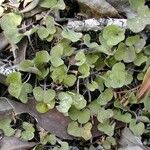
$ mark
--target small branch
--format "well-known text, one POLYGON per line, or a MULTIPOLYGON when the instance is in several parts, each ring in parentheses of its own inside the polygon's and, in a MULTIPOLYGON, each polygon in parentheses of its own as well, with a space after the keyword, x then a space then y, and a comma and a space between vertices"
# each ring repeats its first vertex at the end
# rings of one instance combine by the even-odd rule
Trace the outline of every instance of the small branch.
POLYGON ((109 19, 102 18, 98 20, 97 20, 93 18, 94 19, 88 19, 81 21, 69 21, 67 25, 68 28, 76 31, 86 31, 93 30, 98 31, 96 30, 101 30, 106 26, 113 24, 126 29, 127 27, 127 20, 125 19, 119 19, 107 18, 109 19))

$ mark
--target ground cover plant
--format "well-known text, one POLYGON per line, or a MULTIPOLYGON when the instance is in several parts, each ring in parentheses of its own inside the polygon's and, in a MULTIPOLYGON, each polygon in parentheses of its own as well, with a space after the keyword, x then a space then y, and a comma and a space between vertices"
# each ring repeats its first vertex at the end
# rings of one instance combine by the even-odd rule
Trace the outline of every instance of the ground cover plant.
MULTIPOLYGON (((118 149, 122 150, 129 149, 149 149, 150 145, 150 42, 150 17, 149 0, 132 0, 126 1, 131 12, 120 12, 119 8, 115 7, 115 2, 100 1, 100 7, 108 5, 110 12, 105 12, 106 8, 102 12, 98 9, 93 9, 94 2, 78 0, 41 0, 23 0, 10 1, 0 0, 0 24, 1 30, 0 37, 1 41, 0 52, 0 81, 1 85, 0 100, 0 149, 4 150, 9 149, 21 149, 45 150, 49 149, 58 150, 82 149, 86 150, 113 149, 118 149), (91 29, 81 30, 81 25, 77 25, 82 22, 85 29, 89 18, 99 19, 103 17, 103 20, 99 20, 95 26, 93 21, 90 25, 97 29, 91 29), (75 22, 76 26, 70 26, 68 25, 75 22), (82 12, 91 9, 90 12, 82 12), (113 18, 109 23, 109 17, 113 18), (11 145, 12 140, 15 144, 11 145)), ((119 6, 127 7, 120 2, 119 6)))

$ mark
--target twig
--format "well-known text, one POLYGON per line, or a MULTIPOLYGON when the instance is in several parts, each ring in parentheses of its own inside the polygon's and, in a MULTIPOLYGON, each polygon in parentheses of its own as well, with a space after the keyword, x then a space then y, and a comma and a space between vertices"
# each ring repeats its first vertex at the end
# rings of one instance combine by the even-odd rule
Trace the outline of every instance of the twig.
POLYGON ((127 27, 127 20, 125 19, 119 19, 107 18, 109 19, 102 18, 98 20, 97 20, 93 18, 92 19, 88 19, 81 21, 69 21, 67 25, 68 28, 76 31, 86 31, 93 30, 98 31, 96 30, 101 30, 106 26, 113 24, 126 29, 127 27))

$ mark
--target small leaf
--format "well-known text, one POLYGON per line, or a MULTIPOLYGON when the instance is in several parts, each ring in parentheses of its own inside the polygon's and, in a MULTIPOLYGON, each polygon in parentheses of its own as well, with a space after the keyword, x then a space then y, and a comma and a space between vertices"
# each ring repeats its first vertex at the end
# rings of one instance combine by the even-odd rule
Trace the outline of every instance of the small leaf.
POLYGON ((142 53, 140 53, 136 56, 138 57, 134 60, 134 64, 137 66, 140 66, 145 62, 147 61, 147 56, 146 56, 142 53))
POLYGON ((37 66, 38 66, 44 63, 48 63, 50 59, 49 54, 47 51, 43 50, 42 51, 36 52, 36 55, 34 61, 36 65, 37 66))
POLYGON ((34 68, 34 62, 31 60, 26 60, 28 59, 21 61, 21 63, 19 64, 19 68, 21 71, 30 72, 34 72, 32 71, 38 72, 38 70, 35 66, 34 68))
POLYGON ((75 57, 77 67, 78 66, 80 66, 84 64, 86 60, 86 58, 84 52, 81 51, 77 53, 75 57))
POLYGON ((87 102, 81 94, 70 92, 73 102, 73 106, 74 105, 76 109, 80 110, 84 108, 86 106, 87 102))
POLYGON ((76 41, 80 40, 81 36, 82 38, 82 33, 79 33, 72 30, 66 28, 66 29, 63 30, 62 35, 63 37, 72 41, 73 42, 78 42, 76 41))
POLYGON ((14 83, 15 84, 21 84, 22 83, 21 74, 20 72, 14 72, 10 74, 7 76, 6 82, 9 84, 13 83, 12 84, 14 83))
POLYGON ((71 108, 69 111, 69 115, 71 119, 75 121, 78 120, 79 123, 83 124, 88 122, 90 118, 90 110, 89 109, 85 109, 81 111, 78 110, 74 108, 71 108))
POLYGON ((140 6, 138 9, 138 15, 133 18, 128 18, 127 20, 127 24, 130 29, 131 30, 136 33, 137 33, 141 31, 145 28, 146 25, 150 24, 150 11, 148 7, 149 6, 147 6, 143 5, 145 6, 140 6))
POLYGON ((63 0, 50 0, 52 1, 47 0, 43 0, 40 4, 41 8, 42 7, 54 9, 59 9, 61 10, 65 9, 65 4, 63 0))
POLYGON ((97 102, 101 105, 106 105, 113 97, 113 91, 111 89, 107 89, 101 94, 100 95, 97 99, 97 102))
POLYGON ((122 114, 120 110, 114 110, 114 112, 113 110, 114 114, 113 118, 120 121, 127 123, 130 123, 132 119, 131 117, 132 117, 130 113, 128 113, 128 112, 123 114, 123 112, 122 114))
POLYGON ((134 35, 136 36, 131 36, 126 39, 125 44, 128 46, 133 46, 140 40, 140 36, 138 35, 134 35))
POLYGON ((63 55, 63 46, 60 44, 58 44, 52 48, 50 52, 50 53, 52 56, 56 56, 59 57, 63 55))
POLYGON ((91 112, 91 116, 96 115, 97 115, 98 112, 101 107, 97 101, 98 100, 95 100, 91 102, 88 106, 88 108, 89 108, 91 112))
POLYGON ((131 6, 133 10, 137 11, 139 7, 144 6, 145 2, 145 0, 129 0, 130 6, 131 6))
POLYGON ((58 67, 64 64, 64 62, 60 57, 56 56, 50 56, 50 60, 52 64, 54 67, 58 67))
POLYGON ((0 121, 0 129, 2 129, 6 137, 7 136, 12 136, 15 132, 15 131, 11 126, 11 118, 8 116, 1 118, 0 121))
POLYGON ((68 134, 76 137, 81 137, 81 130, 78 126, 78 123, 76 122, 70 122, 67 129, 68 134))
POLYGON ((63 81, 64 84, 70 87, 74 85, 76 81, 76 76, 71 74, 70 75, 66 75, 63 81))
POLYGON ((129 126, 130 130, 135 134, 133 135, 139 136, 143 134, 145 129, 144 123, 140 122, 136 124, 136 121, 134 120, 132 122, 131 121, 129 126))
POLYGON ((47 16, 45 20, 46 28, 47 26, 48 33, 52 35, 53 34, 56 32, 55 22, 53 17, 49 16, 47 16))
POLYGON ((99 131, 103 132, 109 136, 113 136, 114 134, 114 132, 115 124, 111 124, 113 125, 109 124, 109 122, 104 122, 106 123, 101 124, 103 123, 99 123, 98 126, 97 126, 99 131))
POLYGON ((90 48, 94 48, 100 46, 95 42, 90 43, 92 42, 90 42, 91 38, 89 34, 85 34, 83 38, 84 42, 85 45, 90 48))
POLYGON ((52 73, 51 74, 51 78, 52 78, 54 82, 59 83, 63 82, 64 78, 66 77, 67 71, 67 67, 64 65, 62 65, 58 67, 51 67, 51 69, 50 69, 52 73))
POLYGON ((52 99, 53 101, 56 95, 56 92, 54 90, 50 89, 46 90, 44 92, 44 98, 43 96, 44 100, 43 99, 44 103, 49 104, 47 103, 51 103, 52 99))
POLYGON ((35 87, 33 90, 33 94, 36 100, 36 101, 41 102, 43 101, 44 95, 43 89, 40 87, 35 87))
POLYGON ((91 130, 92 128, 92 124, 89 122, 85 124, 81 131, 81 136, 86 140, 88 140, 92 138, 91 130))
POLYGON ((102 123, 106 122, 105 121, 113 116, 113 111, 110 109, 106 109, 106 110, 103 108, 101 108, 98 112, 97 117, 98 121, 102 123))
POLYGON ((72 97, 70 96, 71 95, 66 92, 61 92, 58 94, 58 98, 60 101, 58 106, 56 106, 57 110, 63 113, 67 113, 69 110, 73 102, 72 97))
POLYGON ((38 102, 36 105, 36 110, 41 113, 45 113, 49 110, 48 105, 42 102, 38 102))
POLYGON ((40 37, 41 41, 42 40, 46 39, 49 35, 49 33, 48 29, 43 26, 40 26, 37 32, 39 37, 40 37))
POLYGON ((91 91, 96 91, 94 90, 98 89, 98 85, 97 82, 93 81, 92 82, 87 84, 86 87, 91 91))
POLYGON ((46 145, 48 143, 52 144, 50 145, 55 145, 57 141, 56 136, 53 134, 45 133, 41 132, 43 133, 40 133, 40 143, 43 143, 41 144, 46 145))
POLYGON ((84 64, 80 66, 79 66, 78 70, 81 74, 82 76, 79 77, 81 78, 85 78, 89 76, 90 74, 90 68, 88 64, 84 64))
POLYGON ((106 27, 105 27, 103 31, 103 37, 107 42, 108 45, 116 45, 120 42, 124 40, 125 36, 124 33, 125 35, 125 30, 115 25, 110 25, 106 27))
POLYGON ((33 124, 27 122, 23 122, 23 128, 24 130, 21 134, 21 138, 26 141, 30 140, 34 138, 34 134, 35 130, 33 126, 33 124))

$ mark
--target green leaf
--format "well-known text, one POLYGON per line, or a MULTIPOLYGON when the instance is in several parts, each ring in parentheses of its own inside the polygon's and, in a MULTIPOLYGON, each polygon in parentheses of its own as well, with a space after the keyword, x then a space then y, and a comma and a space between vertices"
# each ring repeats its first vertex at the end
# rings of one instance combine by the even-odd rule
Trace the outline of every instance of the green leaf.
POLYGON ((19 69, 22 71, 29 72, 33 72, 37 73, 38 71, 39 70, 35 67, 34 66, 34 62, 31 60, 26 59, 22 61, 21 62, 19 65, 19 69))
POLYGON ((40 26, 37 32, 39 37, 40 37, 41 41, 42 40, 46 39, 49 35, 49 30, 43 26, 40 26))
POLYGON ((49 53, 47 51, 43 50, 42 51, 36 52, 36 56, 35 57, 34 62, 36 65, 37 66, 44 64, 44 63, 48 63, 50 59, 49 53))
POLYGON ((23 122, 23 128, 24 130, 21 134, 21 138, 26 141, 30 140, 34 138, 34 134, 35 130, 33 126, 33 124, 27 122, 23 122))
POLYGON ((76 81, 76 76, 71 74, 70 75, 66 75, 63 81, 64 84, 70 87, 74 85, 76 81))
POLYGON ((44 98, 43 96, 44 100, 43 99, 44 103, 48 103, 46 104, 51 103, 52 99, 53 101, 56 95, 56 92, 54 90, 50 89, 46 90, 44 92, 44 98))
POLYGON ((92 82, 87 84, 86 87, 91 91, 96 91, 94 90, 98 89, 98 85, 97 82, 93 81, 92 82))
POLYGON ((52 75, 50 75, 54 82, 59 83, 63 82, 64 78, 65 79, 67 72, 67 67, 64 65, 62 65, 58 67, 51 67, 51 69, 50 69, 52 73, 50 74, 52 75))
POLYGON ((35 98, 38 102, 43 102, 47 104, 51 102, 53 99, 54 101, 55 95, 56 97, 56 92, 53 90, 52 89, 44 90, 40 87, 35 87, 33 90, 33 94, 35 98))
POLYGON ((41 113, 46 113, 49 109, 48 105, 42 102, 38 102, 36 105, 36 110, 41 113))
POLYGON ((146 56, 142 53, 140 53, 136 56, 138 57, 134 60, 134 64, 137 66, 140 66, 145 62, 147 61, 147 56, 146 56))
POLYGON ((70 96, 71 95, 66 92, 61 92, 58 94, 58 98, 60 101, 58 106, 56 106, 57 110, 62 113, 67 113, 69 110, 73 102, 72 97, 70 96))
POLYGON ((79 66, 78 70, 81 74, 83 76, 78 76, 81 78, 85 78, 89 76, 90 74, 90 68, 88 64, 84 64, 80 66, 79 66))
POLYGON ((42 145, 47 145, 45 144, 50 143, 51 145, 55 145, 57 141, 56 136, 53 134, 45 133, 41 133, 40 136, 40 143, 44 144, 42 145))
POLYGON ((65 4, 63 0, 50 0, 52 1, 47 0, 43 0, 40 4, 41 7, 54 9, 58 9, 62 10, 65 9, 65 4))
POLYGON ((88 122, 89 123, 86 123, 83 127, 79 127, 77 122, 73 122, 69 123, 67 130, 68 134, 69 134, 76 137, 82 137, 86 140, 89 140, 92 136, 91 132, 92 124, 88 122))
POLYGON ((11 120, 10 116, 7 116, 0 119, 0 129, 2 129, 6 137, 7 136, 12 136, 15 132, 15 131, 11 126, 11 120))
POLYGON ((20 84, 13 83, 9 85, 8 90, 10 94, 21 101, 21 102, 26 103, 27 103, 28 99, 28 94, 32 92, 32 86, 28 83, 26 83, 20 84))
POLYGON ((127 123, 130 123, 132 119, 131 117, 132 117, 130 113, 128 113, 128 112, 123 114, 123 113, 120 112, 122 111, 115 109, 117 110, 112 111, 114 112, 114 114, 113 118, 120 121, 127 123))
POLYGON ((99 126, 97 126, 99 131, 103 132, 107 135, 109 136, 113 136, 114 134, 114 132, 115 124, 111 124, 113 125, 109 124, 108 120, 107 122, 103 123, 104 124, 100 123, 97 125, 99 126))
POLYGON ((107 104, 108 102, 112 100, 113 96, 113 91, 112 90, 108 88, 109 89, 107 89, 102 93, 100 95, 97 99, 97 102, 100 104, 98 105, 102 105, 102 106, 107 104))
POLYGON ((87 102, 81 94, 70 92, 73 102, 73 106, 74 105, 76 109, 80 110, 84 108, 86 106, 87 102))
POLYGON ((81 135, 86 141, 92 138, 91 130, 92 128, 92 124, 89 122, 85 124, 81 131, 81 135))
POLYGON ((124 40, 125 36, 124 33, 125 35, 125 30, 115 25, 110 25, 106 27, 105 27, 103 31, 103 37, 107 42, 108 45, 116 45, 120 42, 124 40))
POLYGON ((107 120, 113 116, 113 111, 111 109, 107 109, 105 110, 104 108, 100 108, 102 109, 99 109, 97 116, 98 121, 102 123, 106 122, 107 120))
POLYGON ((64 38, 71 40, 73 42, 78 42, 76 41, 80 40, 81 36, 82 38, 82 33, 79 33, 72 30, 66 28, 66 30, 65 28, 62 32, 63 39, 64 38))
POLYGON ((68 134, 76 137, 81 137, 81 130, 78 126, 78 123, 76 122, 70 122, 67 129, 68 134))
POLYGON ((130 130, 135 134, 133 135, 139 136, 143 134, 145 130, 145 128, 144 123, 140 122, 138 123, 137 124, 135 120, 132 120, 129 125, 130 130))
POLYGON ((148 6, 140 6, 138 9, 138 16, 136 16, 133 18, 128 18, 127 20, 127 24, 130 29, 131 30, 136 33, 140 32, 141 31, 145 28, 146 25, 150 24, 150 8, 149 10, 148 6))
POLYGON ((125 44, 128 46, 133 46, 140 40, 140 36, 138 35, 134 35, 136 36, 131 36, 126 39, 125 44))
POLYGON ((142 6, 144 6, 145 2, 145 0, 129 0, 130 6, 131 6, 133 10, 137 11, 139 7, 140 8, 142 6))
POLYGON ((14 83, 15 84, 21 84, 22 83, 21 74, 20 72, 14 72, 10 74, 7 76, 6 82, 9 84, 13 83, 12 84, 14 83))
POLYGON ((64 64, 64 62, 60 57, 53 55, 51 57, 50 55, 50 60, 52 64, 54 67, 58 67, 64 64))
POLYGON ((122 85, 126 85, 126 76, 127 74, 125 70, 125 65, 122 63, 117 63, 113 66, 112 71, 107 71, 107 73, 105 75, 106 80, 105 78, 105 84, 107 87, 118 88, 124 86, 122 85))
POLYGON ((4 10, 4 8, 0 6, 0 18, 3 14, 4 10))
POLYGON ((49 16, 48 15, 45 19, 45 23, 49 34, 51 34, 51 35, 55 33, 56 31, 55 22, 53 17, 49 16))
POLYGON ((98 84, 98 88, 100 91, 101 93, 104 89, 104 80, 101 76, 97 76, 95 79, 95 80, 97 83, 98 84))
POLYGON ((20 26, 20 24, 22 20, 22 19, 21 15, 20 15, 13 13, 8 13, 6 14, 0 19, 1 27, 3 30, 10 30, 17 27, 19 24, 20 26))
POLYGON ((91 116, 96 115, 97 115, 98 112, 101 107, 97 101, 98 100, 95 100, 91 102, 88 106, 88 108, 89 108, 91 112, 91 116))
POLYGON ((63 56, 68 56, 72 55, 72 54, 75 49, 75 48, 70 45, 71 43, 72 42, 67 39, 62 39, 59 44, 60 45, 63 47, 63 56))
POLYGON ((11 84, 10 84, 8 88, 8 92, 13 96, 18 99, 20 95, 22 86, 22 84, 13 83, 11 84))
POLYGON ((133 62, 136 58, 135 48, 132 46, 127 48, 126 48, 124 56, 123 61, 127 63, 133 62))
POLYGON ((81 111, 74 108, 71 108, 69 111, 69 116, 72 120, 76 121, 77 119, 79 123, 83 124, 88 122, 90 118, 90 110, 89 109, 85 109, 81 111))
POLYGON ((86 61, 86 57, 83 51, 81 51, 77 53, 75 57, 77 67, 78 66, 79 66, 83 65, 86 61))
POLYGON ((21 24, 22 18, 20 15, 13 13, 8 13, 4 15, 3 16, 0 20, 0 22, 2 30, 4 30, 4 33, 7 38, 8 39, 10 43, 15 44, 19 42, 21 40, 23 36, 22 34, 18 32, 18 30, 17 26, 19 26, 21 24))
POLYGON ((19 100, 24 103, 27 103, 28 99, 28 94, 32 92, 32 85, 28 83, 23 83, 23 85, 22 85, 19 97, 19 100))
POLYGON ((150 93, 149 93, 143 98, 144 106, 144 110, 150 113, 150 93))
POLYGON ((58 44, 52 48, 50 52, 50 53, 52 56, 56 56, 59 57, 63 55, 63 46, 60 44, 58 44))
POLYGON ((99 56, 94 54, 87 54, 86 57, 86 62, 92 67, 94 67, 93 64, 96 63, 97 59, 98 61, 99 56))
POLYGON ((84 42, 85 45, 90 48, 94 48, 100 46, 95 42, 90 43, 92 42, 90 42, 91 38, 89 34, 85 34, 83 38, 84 42))

